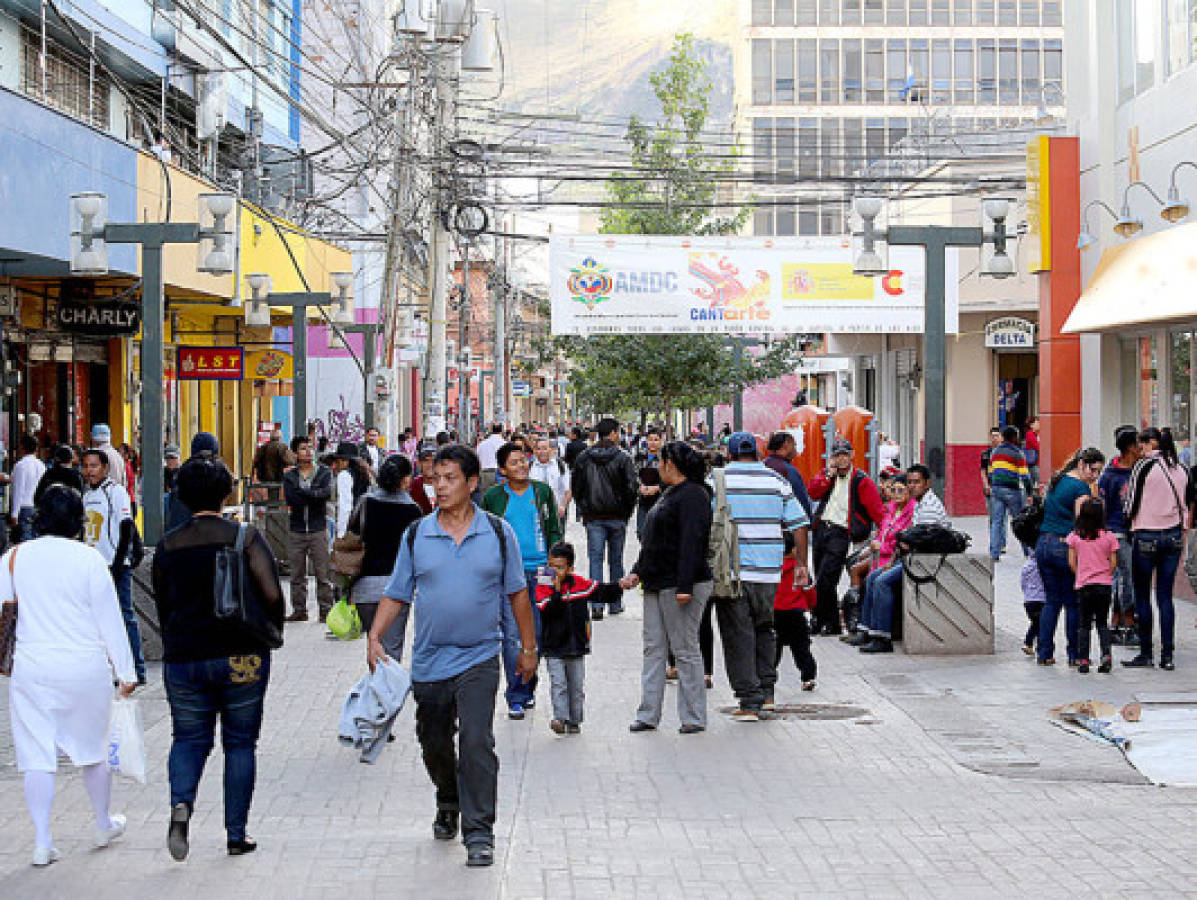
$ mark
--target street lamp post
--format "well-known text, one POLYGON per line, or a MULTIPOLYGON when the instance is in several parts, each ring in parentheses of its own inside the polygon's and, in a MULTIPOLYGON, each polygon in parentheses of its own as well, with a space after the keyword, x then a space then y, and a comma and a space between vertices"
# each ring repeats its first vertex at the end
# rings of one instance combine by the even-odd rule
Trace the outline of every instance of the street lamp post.
POLYGON ((983 204, 984 215, 993 222, 993 231, 987 232, 981 227, 915 226, 892 226, 880 231, 874 224, 884 202, 878 197, 858 197, 854 202, 854 209, 863 221, 863 229, 853 235, 861 240, 862 250, 854 262, 854 274, 873 276, 888 274, 888 268, 876 246, 882 242, 891 246, 922 246, 925 251, 926 281, 924 311, 924 406, 926 463, 932 474, 933 489, 943 497, 946 463, 946 254, 949 247, 983 247, 992 242, 995 251, 981 268, 981 274, 996 278, 1012 277, 1015 273, 1013 261, 1006 252, 1007 230, 1005 225, 1011 202, 1005 198, 987 198, 983 204))
POLYGON ((355 321, 350 288, 353 282, 353 274, 348 272, 336 272, 329 275, 338 292, 335 296, 328 292, 290 292, 274 293, 270 291, 270 276, 263 273, 253 273, 246 276, 253 295, 245 310, 246 325, 270 325, 270 306, 290 307, 292 311, 293 400, 293 427, 300 435, 307 432, 307 308, 335 305, 332 321, 344 330, 355 321))
POLYGON ((71 272, 82 275, 104 275, 108 273, 107 243, 138 244, 141 248, 142 290, 141 392, 140 396, 144 527, 146 544, 156 544, 163 531, 164 453, 163 405, 164 397, 164 296, 162 253, 166 244, 199 244, 198 271, 216 275, 231 273, 233 264, 231 216, 237 203, 232 194, 214 193, 200 195, 200 223, 108 223, 106 195, 90 192, 71 196, 71 272))
POLYGON ((340 330, 346 334, 364 334, 363 384, 364 410, 364 426, 367 430, 376 426, 376 413, 372 380, 375 374, 378 326, 375 322, 365 324, 343 325, 340 330))

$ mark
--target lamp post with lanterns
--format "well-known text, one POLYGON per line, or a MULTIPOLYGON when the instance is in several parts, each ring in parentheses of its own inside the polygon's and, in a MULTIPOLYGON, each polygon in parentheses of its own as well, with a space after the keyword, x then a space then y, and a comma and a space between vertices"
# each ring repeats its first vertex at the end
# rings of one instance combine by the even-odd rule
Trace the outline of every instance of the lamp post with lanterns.
POLYGON ((293 397, 292 402, 293 427, 299 433, 306 433, 307 421, 307 308, 315 306, 334 306, 330 319, 336 326, 352 326, 355 321, 352 293, 353 272, 335 272, 330 274, 330 279, 337 292, 293 292, 271 293, 271 276, 265 273, 252 273, 245 276, 251 291, 251 297, 245 308, 245 323, 249 326, 268 326, 271 322, 270 306, 276 306, 292 308, 293 397))
POLYGON ((140 399, 144 531, 147 544, 155 544, 162 535, 164 482, 163 472, 164 434, 163 409, 164 395, 164 318, 163 249, 167 244, 198 244, 197 271, 215 275, 230 274, 233 269, 233 215, 237 206, 234 195, 226 193, 199 194, 200 222, 188 223, 108 223, 106 194, 87 192, 70 196, 71 273, 77 275, 100 276, 108 274, 108 244, 138 244, 141 249, 142 327, 141 354, 142 389, 140 399))

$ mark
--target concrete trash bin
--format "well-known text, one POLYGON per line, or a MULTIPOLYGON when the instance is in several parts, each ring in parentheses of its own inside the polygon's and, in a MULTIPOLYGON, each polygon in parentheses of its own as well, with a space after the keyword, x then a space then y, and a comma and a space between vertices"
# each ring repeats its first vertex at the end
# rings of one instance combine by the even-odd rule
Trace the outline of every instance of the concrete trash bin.
POLYGON ((914 655, 948 655, 991 654, 995 652, 994 633, 993 562, 987 553, 949 554, 940 566, 940 556, 915 554, 909 557, 909 570, 922 577, 938 572, 933 582, 918 585, 907 573, 903 580, 903 640, 905 652, 914 655))

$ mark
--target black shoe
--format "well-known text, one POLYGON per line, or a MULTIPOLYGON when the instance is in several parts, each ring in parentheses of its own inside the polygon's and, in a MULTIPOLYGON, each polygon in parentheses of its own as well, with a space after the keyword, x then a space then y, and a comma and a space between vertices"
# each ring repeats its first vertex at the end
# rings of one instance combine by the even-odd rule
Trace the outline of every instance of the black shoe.
POLYGON ((1140 654, 1130 659, 1121 661, 1122 666, 1130 668, 1148 668, 1154 666, 1153 660, 1150 655, 1140 654))
POLYGON ((1090 670, 1090 664, 1088 660, 1081 660, 1077 665, 1077 669, 1078 673, 1083 674, 1089 674, 1090 670))
POLYGON ((523 705, 526 710, 535 709, 535 700, 533 696, 527 700, 523 705))
POLYGON ((656 726, 637 720, 629 726, 629 732, 636 733, 655 730, 656 726))
POLYGON ((603 619, 605 610, 600 607, 592 610, 591 613, 591 617, 593 621, 598 621, 603 619))
POLYGON ((190 806, 185 802, 179 802, 172 806, 168 831, 168 849, 172 858, 176 861, 184 861, 189 853, 189 843, 188 838, 189 822, 192 812, 190 806))
POLYGON ((699 733, 705 731, 705 727, 695 724, 685 724, 679 727, 679 733, 685 735, 699 733))
POLYGON ((1161 656, 1159 667, 1164 670, 1168 671, 1172 671, 1176 668, 1172 656, 1161 656))
POLYGON ((438 811, 433 824, 433 837, 438 840, 452 840, 458 835, 458 822, 459 814, 458 810, 444 809, 438 811))
POLYGON ((1112 668, 1112 661, 1111 656, 1107 655, 1102 657, 1098 669, 1098 673, 1110 673, 1112 668))
POLYGON ((494 859, 494 852, 492 846, 484 844, 477 844, 467 847, 467 860, 466 865, 469 867, 487 867, 493 865, 494 859))
POLYGON ((842 627, 830 625, 825 625, 820 631, 819 633, 824 636, 839 636, 842 632, 842 627))
POLYGON ((860 652, 868 654, 891 653, 894 651, 893 645, 891 639, 880 637, 876 637, 867 644, 860 647, 860 652))
POLYGON ((227 843, 227 851, 230 856, 237 856, 252 853, 257 849, 257 842, 248 836, 237 841, 229 840, 227 843))
POLYGON ((609 614, 613 616, 616 615, 621 614, 625 611, 625 607, 621 604, 617 605, 611 605, 608 610, 609 614))
POLYGON ((847 642, 850 646, 859 647, 863 646, 869 643, 872 639, 867 632, 860 632, 850 638, 847 642))

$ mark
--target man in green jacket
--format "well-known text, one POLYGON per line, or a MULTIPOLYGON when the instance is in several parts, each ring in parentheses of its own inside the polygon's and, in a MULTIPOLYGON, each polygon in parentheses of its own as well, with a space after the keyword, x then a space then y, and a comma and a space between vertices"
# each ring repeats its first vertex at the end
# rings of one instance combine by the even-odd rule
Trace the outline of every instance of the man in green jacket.
MULTIPOLYGON (((538 569, 547 564, 547 551, 564 537, 553 492, 549 484, 529 479, 530 462, 521 446, 508 442, 497 451, 498 468, 506 481, 489 488, 482 497, 483 510, 507 520, 517 537, 529 590, 534 597, 538 569)), ((505 693, 510 719, 524 719, 526 708, 533 706, 537 679, 526 682, 517 674, 516 665, 520 648, 518 629, 513 615, 504 607, 502 621, 504 662, 507 684, 505 693)), ((538 640, 540 632, 539 612, 533 604, 538 640)))

